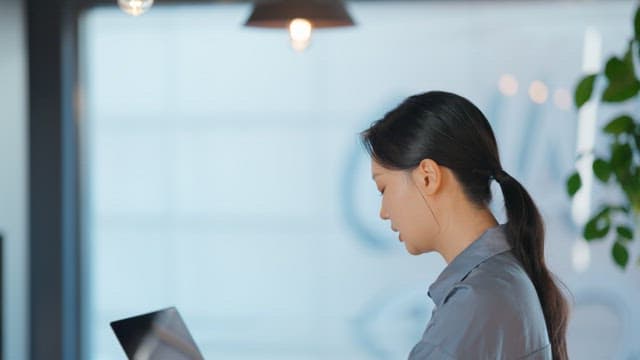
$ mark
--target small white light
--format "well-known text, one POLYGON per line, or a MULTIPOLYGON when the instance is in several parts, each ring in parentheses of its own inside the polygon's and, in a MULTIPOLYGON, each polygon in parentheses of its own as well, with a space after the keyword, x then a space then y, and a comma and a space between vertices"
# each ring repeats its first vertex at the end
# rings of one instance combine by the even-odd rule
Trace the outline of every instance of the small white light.
POLYGON ((543 104, 547 100, 548 96, 548 89, 546 85, 542 82, 537 80, 532 82, 529 88, 529 95, 532 101, 539 104, 543 104))
POLYGON ((300 18, 296 18, 291 21, 289 25, 289 32, 290 36, 291 44, 294 50, 299 51, 303 51, 309 46, 311 37, 312 29, 312 24, 308 20, 300 18))
POLYGON ((498 85, 499 89, 501 93, 507 96, 512 96, 516 94, 518 90, 518 82, 514 76, 510 74, 505 74, 500 77, 498 85))
POLYGON ((149 9, 153 4, 154 0, 118 0, 118 4, 121 9, 128 14, 133 16, 137 16, 142 14, 149 10, 149 9))
POLYGON ((555 90, 554 97, 554 102, 557 107, 564 110, 569 110, 571 107, 572 97, 570 93, 567 89, 562 88, 555 90))

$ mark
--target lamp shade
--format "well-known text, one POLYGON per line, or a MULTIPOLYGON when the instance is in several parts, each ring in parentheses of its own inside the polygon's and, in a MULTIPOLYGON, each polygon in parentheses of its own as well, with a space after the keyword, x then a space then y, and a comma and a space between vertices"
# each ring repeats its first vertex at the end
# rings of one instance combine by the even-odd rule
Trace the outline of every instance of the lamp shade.
POLYGON ((244 26, 255 27, 278 28, 287 28, 291 20, 298 18, 306 19, 313 24, 313 28, 325 28, 351 26, 355 24, 346 9, 343 2, 339 0, 272 0, 274 1, 255 2, 253 11, 244 26))

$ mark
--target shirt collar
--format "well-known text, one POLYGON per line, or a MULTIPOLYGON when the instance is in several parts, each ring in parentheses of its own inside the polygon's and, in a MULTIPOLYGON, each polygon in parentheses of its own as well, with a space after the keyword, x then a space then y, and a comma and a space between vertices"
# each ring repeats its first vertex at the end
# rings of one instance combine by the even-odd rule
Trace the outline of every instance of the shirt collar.
POLYGON ((506 224, 502 224, 488 229, 451 261, 445 268, 434 283, 429 288, 428 293, 429 297, 433 300, 436 306, 440 306, 455 282, 461 281, 477 266, 488 259, 500 253, 507 251, 511 249, 506 236, 506 224))

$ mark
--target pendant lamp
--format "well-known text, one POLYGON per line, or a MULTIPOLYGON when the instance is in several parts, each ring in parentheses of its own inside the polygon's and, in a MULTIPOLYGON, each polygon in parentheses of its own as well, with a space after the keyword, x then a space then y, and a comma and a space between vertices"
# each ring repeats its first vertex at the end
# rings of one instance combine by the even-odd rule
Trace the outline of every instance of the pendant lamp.
POLYGON ((275 28, 288 28, 292 45, 295 50, 302 51, 309 45, 313 28, 328 28, 352 26, 355 24, 341 0, 267 0, 254 3, 253 11, 247 20, 245 26, 252 27, 275 28))

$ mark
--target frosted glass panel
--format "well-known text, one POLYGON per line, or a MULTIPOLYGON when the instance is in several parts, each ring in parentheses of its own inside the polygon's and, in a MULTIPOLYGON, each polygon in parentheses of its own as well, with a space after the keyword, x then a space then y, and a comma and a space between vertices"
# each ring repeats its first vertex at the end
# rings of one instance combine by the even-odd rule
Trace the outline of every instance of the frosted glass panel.
MULTIPOLYGON (((526 185, 538 203, 547 223, 548 262, 574 293, 576 303, 569 334, 572 359, 638 359, 640 344, 632 335, 640 332, 640 283, 637 271, 624 274, 612 266, 607 243, 580 248, 578 228, 571 217, 571 204, 564 191, 564 181, 573 168, 576 141, 577 115, 561 96, 572 89, 582 70, 585 31, 595 32, 601 38, 600 59, 623 46, 631 29, 631 1, 575 2, 349 2, 357 28, 315 31, 311 45, 303 54, 292 51, 285 32, 242 28, 250 9, 249 4, 167 7, 157 6, 141 17, 131 18, 113 7, 90 10, 83 18, 81 36, 84 142, 88 257, 89 355, 95 359, 121 359, 123 354, 107 323, 112 320, 169 306, 177 306, 207 359, 403 359, 420 337, 433 307, 425 291, 445 265, 435 253, 412 258, 378 215, 380 198, 370 177, 369 159, 357 141, 357 133, 408 95, 432 89, 450 90, 468 97, 486 113, 498 137, 504 167, 526 185), (541 105, 531 101, 527 90, 535 79, 544 83, 549 95, 541 105), (508 73, 519 83, 515 95, 500 93, 498 80, 508 73), (576 252, 588 257, 586 266, 574 268, 576 252)), ((501 194, 496 192, 494 210, 504 220, 501 194)))

